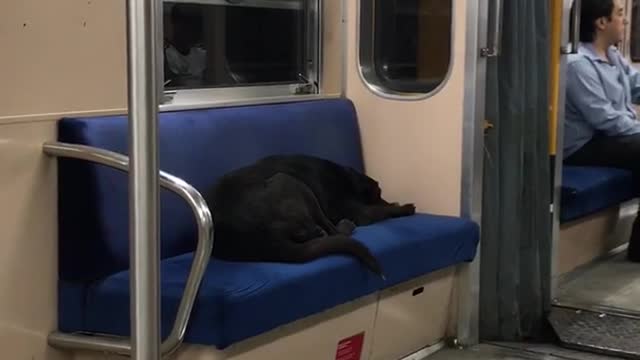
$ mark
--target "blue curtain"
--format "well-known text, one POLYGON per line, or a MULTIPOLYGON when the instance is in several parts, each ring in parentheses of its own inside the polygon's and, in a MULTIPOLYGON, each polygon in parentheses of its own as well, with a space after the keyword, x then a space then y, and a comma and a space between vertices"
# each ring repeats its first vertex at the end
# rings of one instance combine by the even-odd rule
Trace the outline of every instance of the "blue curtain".
POLYGON ((550 27, 548 0, 511 0, 503 2, 502 52, 498 58, 490 59, 488 64, 486 118, 495 126, 486 134, 485 145, 481 282, 480 335, 483 340, 517 341, 541 337, 545 328, 545 315, 549 307, 549 285, 551 237, 551 218, 549 212, 551 200, 548 137, 548 91, 550 27))

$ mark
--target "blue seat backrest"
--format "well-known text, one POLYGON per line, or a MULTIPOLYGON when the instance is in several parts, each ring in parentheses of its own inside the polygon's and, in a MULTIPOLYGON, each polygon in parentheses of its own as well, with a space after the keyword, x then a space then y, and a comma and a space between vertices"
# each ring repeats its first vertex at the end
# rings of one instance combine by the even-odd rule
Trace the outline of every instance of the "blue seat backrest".
MULTIPOLYGON (((231 170, 251 163, 264 156, 280 153, 298 153, 319 156, 362 171, 363 164, 356 112, 351 102, 343 99, 161 113, 159 119, 159 160, 161 169, 185 180, 204 194, 220 176, 231 170)), ((125 173, 85 161, 69 159, 59 159, 59 259, 61 280, 77 282, 89 282, 128 268, 129 250, 128 221, 128 178, 125 173)), ((128 154, 128 123, 125 115, 108 117, 63 119, 58 123, 59 141, 87 145, 128 154)), ((187 205, 175 195, 163 189, 161 196, 161 251, 164 258, 192 251, 195 247, 196 236, 193 216, 187 205)))

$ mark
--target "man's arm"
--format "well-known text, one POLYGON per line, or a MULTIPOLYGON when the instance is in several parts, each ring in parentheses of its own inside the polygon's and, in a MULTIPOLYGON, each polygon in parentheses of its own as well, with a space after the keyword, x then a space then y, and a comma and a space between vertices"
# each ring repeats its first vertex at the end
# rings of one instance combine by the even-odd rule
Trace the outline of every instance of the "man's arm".
POLYGON ((640 104, 640 73, 633 65, 629 64, 627 60, 620 54, 618 52, 618 57, 624 70, 628 77, 630 86, 632 101, 635 104, 640 104))
POLYGON ((576 106, 585 120, 587 122, 595 128, 610 136, 634 134, 640 132, 640 122, 631 117, 628 113, 614 109, 611 102, 606 96, 599 77, 592 64, 587 61, 579 60, 569 64, 567 78, 567 97, 570 102, 576 106))

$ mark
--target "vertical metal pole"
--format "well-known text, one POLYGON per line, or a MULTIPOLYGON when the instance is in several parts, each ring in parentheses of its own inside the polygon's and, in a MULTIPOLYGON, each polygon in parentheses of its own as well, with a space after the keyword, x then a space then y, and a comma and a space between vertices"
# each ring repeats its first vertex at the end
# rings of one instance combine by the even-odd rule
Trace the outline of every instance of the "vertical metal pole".
MULTIPOLYGON (((461 216, 482 225, 482 193, 484 145, 485 97, 486 83, 487 55, 498 56, 500 36, 494 37, 492 46, 489 28, 490 0, 467 1, 465 17, 466 21, 465 79, 469 82, 464 91, 463 152, 463 170, 461 186, 461 216)), ((480 298, 480 279, 482 244, 478 244, 477 255, 471 263, 459 266, 459 272, 456 292, 457 300, 457 332, 455 345, 461 347, 470 347, 479 343, 480 335, 479 320, 480 298)))
POLYGON ((131 323, 132 358, 139 360, 160 360, 159 291, 159 264, 158 225, 159 179, 157 137, 158 92, 157 83, 157 25, 156 20, 158 0, 128 0, 127 18, 128 48, 128 88, 130 151, 129 205, 130 227, 130 239, 131 301, 130 305, 131 323))

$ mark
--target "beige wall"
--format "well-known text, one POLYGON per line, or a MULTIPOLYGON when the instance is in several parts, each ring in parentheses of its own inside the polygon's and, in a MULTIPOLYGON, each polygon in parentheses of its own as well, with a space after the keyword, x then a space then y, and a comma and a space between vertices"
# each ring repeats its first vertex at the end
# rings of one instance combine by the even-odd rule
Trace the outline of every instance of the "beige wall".
POLYGON ((36 360, 45 359, 60 359, 64 356, 46 346, 46 336, 56 325, 57 232, 56 185, 56 163, 41 154, 41 143, 56 139, 55 120, 70 113, 123 113, 126 103, 125 0, 59 0, 55 1, 23 0, 18 1, 0 1, 0 42, 5 49, 0 60, 0 77, 4 85, 0 89, 0 201, 3 205, 0 211, 0 346, 3 358, 36 360))
POLYGON ((357 1, 349 1, 347 14, 348 28, 347 94, 356 104, 360 120, 367 171, 380 180, 384 196, 394 201, 415 202, 420 210, 439 214, 456 215, 460 214, 460 200, 462 149, 462 126, 463 118, 466 1, 454 1, 454 19, 453 67, 451 76, 443 89, 432 97, 418 101, 401 101, 384 99, 371 92, 363 83, 358 73, 358 44, 356 32, 357 1))
POLYGON ((55 163, 41 155, 41 142, 55 138, 55 129, 53 121, 23 123, 0 126, 0 201, 3 205, 0 211, 0 347, 3 358, 22 359, 57 359, 46 346, 46 336, 55 326, 57 262, 56 182, 55 163))
POLYGON ((124 109, 126 101, 125 0, 60 0, 54 1, 22 0, 0 2, 0 42, 7 51, 3 51, 0 78, 5 85, 0 88, 0 118, 39 114, 108 109, 124 109))

